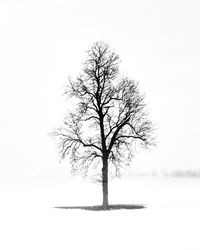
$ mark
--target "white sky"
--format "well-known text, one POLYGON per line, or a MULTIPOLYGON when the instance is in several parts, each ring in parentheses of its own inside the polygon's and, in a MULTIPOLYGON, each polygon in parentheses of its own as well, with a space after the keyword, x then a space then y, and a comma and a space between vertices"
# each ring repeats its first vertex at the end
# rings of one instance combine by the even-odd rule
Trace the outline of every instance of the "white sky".
POLYGON ((122 61, 121 66, 122 71, 132 78, 139 80, 141 90, 145 92, 151 118, 157 126, 157 134, 158 146, 149 153, 140 153, 133 163, 136 169, 188 168, 193 169, 200 168, 199 130, 200 126, 199 110, 200 104, 199 92, 200 72, 199 68, 200 58, 200 35, 199 31, 200 19, 200 5, 198 0, 174 0, 162 1, 132 0, 114 1, 75 0, 71 1, 57 0, 52 1, 48 0, 0 0, 0 107, 0 176, 13 175, 17 176, 56 174, 59 168, 57 150, 53 140, 47 134, 62 121, 66 109, 63 95, 64 87, 68 74, 75 77, 81 68, 81 64, 85 58, 85 52, 96 40, 105 40, 120 56, 122 61))

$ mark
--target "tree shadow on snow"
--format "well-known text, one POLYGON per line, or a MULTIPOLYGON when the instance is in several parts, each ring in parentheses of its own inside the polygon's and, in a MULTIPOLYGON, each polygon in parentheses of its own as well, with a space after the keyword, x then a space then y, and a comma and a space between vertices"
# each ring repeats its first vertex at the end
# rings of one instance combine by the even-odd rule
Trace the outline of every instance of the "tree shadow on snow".
POLYGON ((113 205, 108 205, 110 206, 106 209, 102 207, 104 206, 99 205, 95 206, 65 206, 55 207, 53 208, 66 209, 72 209, 76 210, 78 209, 94 211, 102 211, 113 210, 130 209, 128 210, 135 209, 142 209, 147 208, 143 205, 139 205, 127 204, 117 204, 113 205))

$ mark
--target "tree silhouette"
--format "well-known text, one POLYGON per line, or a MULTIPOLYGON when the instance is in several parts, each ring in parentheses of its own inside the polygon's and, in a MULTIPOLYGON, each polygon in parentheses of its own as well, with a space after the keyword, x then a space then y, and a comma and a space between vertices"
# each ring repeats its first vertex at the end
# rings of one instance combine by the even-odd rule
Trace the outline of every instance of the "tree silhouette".
POLYGON ((60 153, 62 158, 69 154, 71 160, 73 173, 81 173, 85 175, 89 175, 90 169, 94 169, 99 176, 98 180, 102 181, 103 199, 103 209, 109 209, 108 196, 108 180, 111 175, 119 175, 121 166, 127 166, 133 156, 135 145, 138 144, 146 148, 153 144, 154 140, 152 134, 153 129, 152 122, 148 120, 148 115, 145 109, 144 96, 140 94, 138 87, 138 83, 125 77, 121 77, 119 73, 119 57, 115 52, 111 51, 108 45, 103 42, 96 42, 87 52, 87 57, 82 72, 78 78, 74 81, 70 79, 65 92, 68 98, 72 98, 74 106, 64 120, 63 125, 53 133, 59 140, 60 153))

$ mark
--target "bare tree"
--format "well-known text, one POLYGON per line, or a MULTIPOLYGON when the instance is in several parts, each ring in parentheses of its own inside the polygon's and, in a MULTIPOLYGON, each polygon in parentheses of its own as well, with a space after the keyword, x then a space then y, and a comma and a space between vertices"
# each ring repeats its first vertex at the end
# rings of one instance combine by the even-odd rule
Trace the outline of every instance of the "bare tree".
POLYGON ((112 52, 107 44, 103 42, 96 42, 87 52, 87 56, 82 73, 74 82, 69 78, 69 83, 66 88, 66 94, 70 97, 75 100, 75 108, 69 112, 64 121, 63 125, 55 131, 54 135, 58 137, 61 156, 64 159, 66 155, 70 155, 72 166, 72 172, 79 173, 88 174, 91 168, 95 169, 99 175, 102 182, 103 196, 103 209, 109 209, 108 196, 108 180, 111 175, 119 175, 121 166, 126 166, 133 156, 135 145, 138 144, 147 147, 153 144, 152 129, 152 123, 148 119, 145 109, 144 96, 140 94, 138 87, 138 83, 125 77, 120 77, 118 68, 119 64, 119 57, 116 53, 112 52), (103 166, 99 169, 99 165, 103 166))

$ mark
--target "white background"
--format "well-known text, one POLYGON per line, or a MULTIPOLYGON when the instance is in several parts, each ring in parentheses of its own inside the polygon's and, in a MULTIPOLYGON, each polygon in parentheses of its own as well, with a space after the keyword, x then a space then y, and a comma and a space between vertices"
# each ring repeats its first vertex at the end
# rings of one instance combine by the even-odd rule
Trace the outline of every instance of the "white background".
POLYGON ((200 101, 199 96, 199 88, 200 73, 199 69, 200 55, 200 41, 199 27, 200 21, 198 1, 126 1, 76 1, 47 1, 43 0, 37 1, 18 1, 0 0, 0 28, 1 32, 0 47, 0 66, 1 70, 0 81, 0 121, 1 127, 0 142, 1 162, 0 175, 4 176, 17 175, 38 175, 56 170, 58 159, 54 142, 48 137, 48 133, 62 122, 66 108, 65 99, 62 95, 69 75, 75 77, 80 71, 85 58, 85 52, 95 41, 100 40, 106 41, 121 57, 121 72, 140 82, 140 90, 146 94, 146 101, 150 112, 150 116, 157 128, 158 148, 149 153, 145 153, 144 157, 139 154, 133 166, 141 168, 199 168, 200 159, 199 154, 200 123, 199 114, 200 101))
POLYGON ((113 202, 133 202, 153 204, 149 210, 138 212, 136 218, 126 212, 114 214, 111 218, 107 215, 79 214, 49 210, 49 206, 98 203, 101 199, 100 189, 94 185, 92 194, 90 188, 83 189, 83 186, 66 184, 68 163, 59 164, 58 152, 54 141, 47 135, 61 123, 68 107, 63 94, 68 75, 75 77, 80 71, 85 58, 85 52, 96 40, 104 40, 121 56, 121 72, 140 82, 140 91, 145 93, 150 116, 157 128, 158 147, 148 152, 139 152, 133 162, 133 171, 154 171, 183 169, 200 170, 199 148, 200 130, 199 108, 200 104, 199 91, 200 73, 199 69, 200 57, 200 15, 199 0, 171 0, 165 1, 151 0, 130 1, 54 0, 0 0, 0 141, 1 221, 3 237, 2 249, 58 249, 74 249, 80 249, 83 243, 83 249, 88 249, 88 233, 96 240, 90 241, 89 249, 102 249, 102 236, 98 237, 93 229, 97 229, 97 234, 101 234, 102 230, 107 233, 108 246, 121 249, 147 249, 199 249, 197 234, 198 214, 200 201, 196 201, 200 188, 196 180, 185 184, 178 182, 174 185, 168 183, 155 185, 148 181, 143 191, 134 192, 136 187, 141 188, 141 184, 136 183, 121 190, 119 185, 115 190, 120 190, 121 194, 113 193, 113 202), (106 220, 110 220, 108 226, 104 228, 106 220), (116 229, 123 230, 122 234, 116 229), (77 228, 74 223, 78 223, 77 228))

